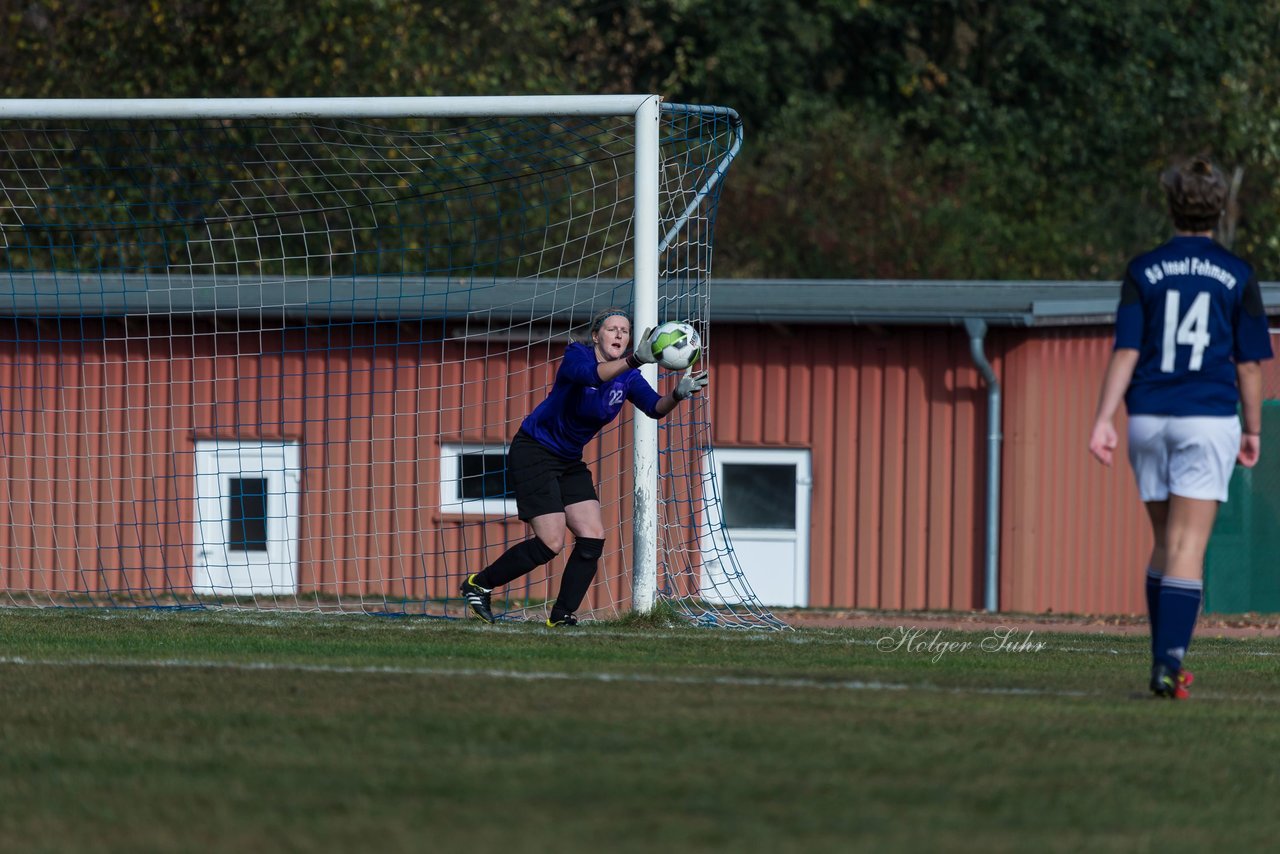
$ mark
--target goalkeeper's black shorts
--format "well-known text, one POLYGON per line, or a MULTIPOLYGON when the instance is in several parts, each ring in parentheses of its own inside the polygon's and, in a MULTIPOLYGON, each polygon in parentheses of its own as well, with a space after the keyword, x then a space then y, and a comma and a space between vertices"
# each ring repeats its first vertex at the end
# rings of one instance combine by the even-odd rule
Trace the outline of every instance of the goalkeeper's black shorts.
POLYGON ((518 431, 512 441, 507 458, 507 475, 514 488, 519 519, 526 522, 538 516, 563 512, 566 506, 586 501, 599 501, 592 474, 581 459, 571 460, 558 456, 522 431, 518 431))

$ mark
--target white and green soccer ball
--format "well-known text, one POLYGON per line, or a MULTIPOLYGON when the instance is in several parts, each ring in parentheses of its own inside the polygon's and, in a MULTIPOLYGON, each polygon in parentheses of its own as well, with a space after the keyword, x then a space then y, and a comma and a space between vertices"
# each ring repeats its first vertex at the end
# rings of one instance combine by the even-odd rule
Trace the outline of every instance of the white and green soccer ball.
POLYGON ((658 327, 652 339, 652 352, 659 365, 670 371, 684 370, 694 365, 700 357, 701 341, 699 333, 688 323, 677 321, 668 321, 658 327))

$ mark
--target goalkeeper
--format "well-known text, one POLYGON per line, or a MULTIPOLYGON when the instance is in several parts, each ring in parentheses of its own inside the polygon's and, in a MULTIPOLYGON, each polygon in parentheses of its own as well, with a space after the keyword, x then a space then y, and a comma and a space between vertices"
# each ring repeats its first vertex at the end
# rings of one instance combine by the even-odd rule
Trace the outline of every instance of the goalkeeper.
POLYGON ((461 584, 461 594, 473 612, 489 623, 495 620, 490 604, 493 589, 507 585, 553 559, 564 547, 567 528, 576 537, 547 624, 552 627, 577 625, 575 613, 591 585, 604 547, 604 529, 600 504, 591 473, 582 460, 584 446, 618 415, 627 400, 651 418, 661 419, 708 384, 706 373, 684 374, 673 389, 661 397, 637 369, 644 363, 654 363, 652 340, 657 330, 649 330, 630 354, 631 322, 622 310, 609 309, 596 315, 590 326, 590 343, 569 343, 549 395, 523 421, 510 446, 506 467, 515 491, 519 518, 531 526, 533 536, 515 545, 479 573, 470 574, 461 584))

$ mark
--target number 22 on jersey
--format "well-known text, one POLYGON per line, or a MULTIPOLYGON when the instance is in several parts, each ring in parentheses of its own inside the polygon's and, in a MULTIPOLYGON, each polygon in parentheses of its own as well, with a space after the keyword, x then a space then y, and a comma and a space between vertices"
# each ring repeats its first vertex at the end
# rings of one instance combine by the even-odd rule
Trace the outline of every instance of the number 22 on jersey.
POLYGON ((1202 365, 1204 351, 1210 345, 1209 323, 1210 295, 1206 290, 1197 293, 1185 315, 1180 315, 1181 292, 1169 289, 1166 293, 1161 364, 1161 372, 1172 373, 1175 369, 1176 345, 1186 345, 1192 348, 1188 365, 1190 371, 1199 371, 1202 365))

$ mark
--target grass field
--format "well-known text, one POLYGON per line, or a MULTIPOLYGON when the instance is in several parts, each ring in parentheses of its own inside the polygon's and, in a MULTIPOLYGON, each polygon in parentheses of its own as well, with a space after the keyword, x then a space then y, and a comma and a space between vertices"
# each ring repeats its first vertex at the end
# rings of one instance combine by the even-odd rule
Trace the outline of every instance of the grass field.
POLYGON ((1176 851, 1224 847, 1264 851, 1275 842, 1280 733, 1279 641, 1197 639, 1189 661, 1198 674, 1192 702, 1145 699, 1146 638, 1026 632, 1012 618, 1004 643, 990 632, 807 629, 775 633, 656 627, 639 622, 599 623, 557 632, 531 624, 486 626, 473 622, 284 614, 0 610, 0 847, 7 851, 659 851, 1176 851))

